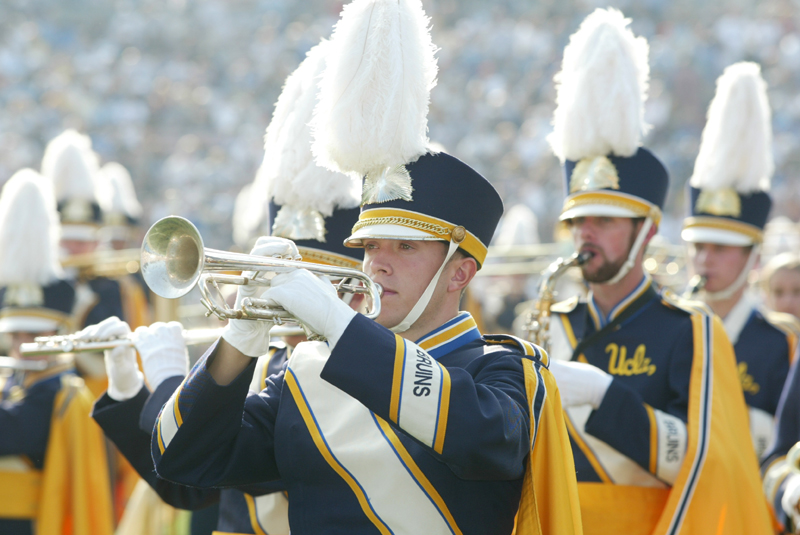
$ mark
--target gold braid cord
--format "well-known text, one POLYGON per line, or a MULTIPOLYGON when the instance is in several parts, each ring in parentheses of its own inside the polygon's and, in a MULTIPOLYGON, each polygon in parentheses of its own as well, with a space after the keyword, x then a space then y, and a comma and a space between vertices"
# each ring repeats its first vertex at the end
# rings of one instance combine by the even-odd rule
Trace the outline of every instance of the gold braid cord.
POLYGON ((409 227, 444 236, 450 234, 451 230, 440 225, 424 222, 410 218, 393 216, 387 217, 372 218, 358 221, 353 228, 353 233, 366 226, 379 225, 399 225, 409 227))

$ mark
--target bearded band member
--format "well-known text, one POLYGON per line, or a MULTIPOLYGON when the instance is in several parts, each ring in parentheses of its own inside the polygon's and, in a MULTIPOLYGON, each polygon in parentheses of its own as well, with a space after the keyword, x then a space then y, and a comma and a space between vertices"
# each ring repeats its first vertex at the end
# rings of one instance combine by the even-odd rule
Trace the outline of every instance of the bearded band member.
POLYGON ((634 36, 622 14, 614 10, 597 10, 585 20, 564 52, 551 145, 564 166, 567 193, 560 219, 570 228, 576 250, 591 257, 581 268, 590 291, 585 303, 573 298, 552 306, 551 367, 560 388, 574 454, 584 531, 589 534, 736 533, 766 533, 769 529, 768 513, 760 492, 754 452, 747 435, 747 416, 735 372, 732 350, 719 321, 700 305, 693 305, 657 288, 642 267, 643 249, 657 230, 669 183, 665 166, 641 144, 644 99, 648 73, 646 40, 634 36))

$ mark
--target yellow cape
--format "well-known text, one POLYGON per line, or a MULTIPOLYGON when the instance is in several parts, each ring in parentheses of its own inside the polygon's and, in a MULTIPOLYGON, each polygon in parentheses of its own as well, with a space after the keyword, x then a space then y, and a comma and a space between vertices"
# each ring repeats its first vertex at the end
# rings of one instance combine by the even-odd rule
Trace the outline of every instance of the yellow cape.
POLYGON ((36 520, 36 535, 109 535, 113 532, 110 487, 104 440, 100 429, 90 417, 92 398, 81 379, 65 374, 62 378, 62 387, 55 398, 43 473, 41 499, 36 520))
MULTIPOLYGON (((531 411, 531 434, 533 446, 524 478, 520 507, 516 520, 515 535, 583 535, 574 462, 559 392, 554 378, 547 368, 541 367, 539 371, 543 380, 546 395, 543 400, 537 428, 534 418, 535 409, 531 411)), ((538 387, 537 373, 531 361, 523 360, 527 395, 530 406, 535 407, 538 387)))

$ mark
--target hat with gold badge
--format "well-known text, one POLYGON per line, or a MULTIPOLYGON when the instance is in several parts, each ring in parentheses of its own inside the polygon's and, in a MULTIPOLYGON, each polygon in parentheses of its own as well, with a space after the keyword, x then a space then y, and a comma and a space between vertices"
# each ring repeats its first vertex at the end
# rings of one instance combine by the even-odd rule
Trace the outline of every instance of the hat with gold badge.
MULTIPOLYGON (((318 163, 332 170, 362 178, 362 195, 360 216, 345 244, 349 247, 362 247, 366 239, 432 240, 447 242, 448 249, 443 266, 458 249, 476 259, 479 268, 485 259, 490 241, 503 211, 502 201, 493 186, 474 169, 453 156, 431 150, 426 130, 431 88, 435 86, 438 68, 427 17, 419 0, 355 0, 346 6, 332 36, 327 64, 320 82, 319 101, 314 113, 312 150, 318 163)), ((396 332, 406 331, 425 309, 439 277, 441 268, 406 319, 392 329, 396 332)))
POLYGON ((769 194, 770 182, 773 171, 771 115, 766 82, 762 79, 760 66, 751 62, 740 62, 727 67, 717 81, 717 90, 708 110, 708 119, 702 134, 700 147, 688 188, 691 214, 684 221, 681 237, 688 242, 699 242, 738 246, 748 246, 761 243, 772 202, 769 194))
POLYGON ((644 121, 644 107, 649 83, 648 42, 642 37, 636 37, 628 27, 630 21, 618 9, 596 9, 585 19, 565 49, 561 71, 556 75, 557 93, 554 129, 548 139, 555 154, 562 161, 567 193, 560 216, 562 221, 579 217, 596 216, 644 218, 645 222, 629 254, 628 260, 608 283, 618 282, 630 269, 651 227, 659 224, 669 184, 668 174, 662 162, 651 152, 642 146, 642 137, 649 127, 644 121))

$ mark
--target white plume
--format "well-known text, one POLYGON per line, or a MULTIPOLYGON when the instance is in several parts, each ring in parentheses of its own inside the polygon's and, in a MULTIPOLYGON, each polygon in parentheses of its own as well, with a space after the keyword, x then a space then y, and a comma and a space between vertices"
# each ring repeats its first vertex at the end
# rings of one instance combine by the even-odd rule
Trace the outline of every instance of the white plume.
POLYGON ((323 40, 320 44, 311 49, 302 63, 287 79, 265 135, 265 156, 256 181, 261 183, 259 192, 267 191, 277 204, 318 211, 325 216, 330 216, 336 207, 351 208, 357 206, 360 200, 360 179, 331 171, 316 164, 311 152, 311 133, 310 124, 317 97, 319 78, 324 68, 330 42, 323 40))
POLYGON ((560 161, 612 154, 623 157, 633 156, 641 144, 641 138, 648 128, 644 120, 644 107, 649 83, 648 44, 644 37, 636 37, 628 27, 630 21, 618 9, 596 9, 585 19, 565 49, 561 71, 555 77, 557 88, 556 108, 553 122, 554 130, 547 139, 560 161))
POLYGON ((760 65, 750 62, 740 62, 727 67, 717 81, 716 94, 709 107, 706 126, 703 131, 698 155, 690 182, 693 187, 712 190, 732 187, 741 193, 769 190, 771 177, 774 171, 772 148, 771 112, 767 94, 767 85, 761 75, 760 65))
POLYGON ((429 29, 429 18, 425 15, 420 0, 355 0, 343 8, 341 20, 335 26, 328 55, 328 64, 320 83, 320 96, 314 117, 314 141, 312 148, 318 163, 332 170, 364 176, 369 172, 411 163, 425 153, 428 144, 427 121, 431 89, 435 86, 438 67, 429 29))
POLYGON ((99 167, 97 155, 92 151, 90 138, 71 129, 65 131, 47 144, 42 162, 42 174, 52 180, 56 200, 60 202, 68 199, 77 199, 98 202, 95 186, 95 176, 99 167))
POLYGON ((108 196, 106 200, 100 199, 103 210, 112 213, 119 213, 138 220, 142 213, 142 207, 137 198, 131 175, 125 167, 116 162, 108 162, 100 169, 97 176, 98 190, 106 190, 108 196))
POLYGON ((540 243, 538 227, 538 219, 535 213, 527 206, 523 204, 517 204, 506 212, 500 222, 492 243, 497 246, 531 245, 540 243))
POLYGON ((45 178, 32 169, 22 169, 13 175, 5 184, 0 195, 0 285, 32 283, 46 285, 63 275, 58 260, 58 242, 60 238, 60 230, 58 217, 53 199, 48 197, 51 192, 45 178))

